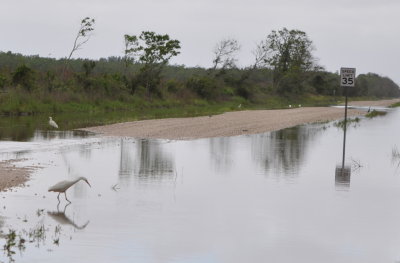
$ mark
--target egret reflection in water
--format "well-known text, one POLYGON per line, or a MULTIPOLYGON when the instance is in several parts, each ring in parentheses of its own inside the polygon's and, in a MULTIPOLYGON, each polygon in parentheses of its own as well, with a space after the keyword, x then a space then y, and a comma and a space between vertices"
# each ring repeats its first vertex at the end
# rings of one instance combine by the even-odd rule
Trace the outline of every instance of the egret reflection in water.
POLYGON ((53 220, 62 225, 68 225, 72 226, 76 229, 81 230, 86 228, 90 221, 89 220, 85 223, 82 225, 78 225, 73 221, 75 220, 71 219, 67 216, 66 215, 66 210, 69 205, 71 205, 71 203, 66 204, 64 207, 63 211, 60 211, 59 208, 60 203, 58 203, 57 207, 57 211, 47 211, 48 216, 52 218, 53 220))

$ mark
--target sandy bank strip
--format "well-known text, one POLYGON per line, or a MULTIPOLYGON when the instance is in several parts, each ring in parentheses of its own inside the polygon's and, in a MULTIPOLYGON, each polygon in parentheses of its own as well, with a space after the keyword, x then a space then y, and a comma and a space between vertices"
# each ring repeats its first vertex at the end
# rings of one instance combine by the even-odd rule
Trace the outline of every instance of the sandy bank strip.
MULTIPOLYGON (((344 110, 339 108, 325 107, 305 107, 299 108, 273 110, 259 110, 228 112, 223 114, 211 116, 188 118, 176 118, 148 120, 120 123, 109 125, 85 128, 84 130, 102 134, 108 136, 123 136, 139 138, 152 138, 182 140, 217 137, 234 136, 248 134, 254 134, 277 130, 307 123, 336 120, 344 117, 344 110)), ((350 102, 349 105, 360 106, 387 106, 400 101, 398 98, 393 100, 367 101, 362 101, 350 102)), ((365 111, 349 109, 348 114, 350 116, 365 115, 365 111)))
POLYGON ((14 164, 17 162, 23 161, 26 159, 11 159, 13 160, 0 161, 0 191, 6 191, 12 187, 23 186, 29 178, 32 172, 36 169, 41 167, 19 167, 14 164))

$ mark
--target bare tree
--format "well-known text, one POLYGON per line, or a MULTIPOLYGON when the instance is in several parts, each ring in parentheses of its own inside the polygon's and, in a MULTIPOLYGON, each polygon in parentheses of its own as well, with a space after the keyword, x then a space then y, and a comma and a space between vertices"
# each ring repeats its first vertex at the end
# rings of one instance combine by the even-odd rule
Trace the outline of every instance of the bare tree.
POLYGON ((89 17, 85 17, 81 22, 80 28, 76 37, 74 41, 73 47, 68 57, 68 60, 72 57, 73 53, 78 50, 90 39, 91 33, 94 29, 95 20, 89 17))
POLYGON ((267 65, 266 61, 269 56, 269 54, 268 43, 264 40, 257 44, 255 49, 251 52, 254 56, 254 62, 252 66, 251 65, 251 69, 255 69, 260 68, 268 66, 267 65))
POLYGON ((270 50, 268 49, 267 42, 265 41, 260 41, 256 46, 252 53, 254 56, 254 63, 247 67, 242 71, 240 79, 239 79, 238 83, 241 84, 249 78, 253 72, 255 72, 257 69, 262 68, 267 66, 266 59, 268 58, 270 50))
POLYGON ((238 41, 232 38, 227 38, 229 39, 224 39, 219 42, 215 47, 213 53, 214 53, 213 66, 213 70, 219 68, 223 69, 230 68, 234 67, 237 60, 235 56, 240 49, 240 45, 239 45, 238 41))

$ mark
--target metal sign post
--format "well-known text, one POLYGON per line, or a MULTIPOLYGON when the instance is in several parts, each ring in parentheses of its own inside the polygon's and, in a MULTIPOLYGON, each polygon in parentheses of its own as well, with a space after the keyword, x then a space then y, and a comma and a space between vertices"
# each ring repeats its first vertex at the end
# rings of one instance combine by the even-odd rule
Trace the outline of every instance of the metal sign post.
POLYGON ((347 116, 348 96, 348 88, 350 87, 354 87, 355 85, 355 75, 356 69, 354 68, 341 68, 340 71, 340 83, 345 92, 345 108, 344 127, 344 131, 343 148, 342 167, 342 171, 344 171, 345 155, 346 136, 347 122, 347 116))

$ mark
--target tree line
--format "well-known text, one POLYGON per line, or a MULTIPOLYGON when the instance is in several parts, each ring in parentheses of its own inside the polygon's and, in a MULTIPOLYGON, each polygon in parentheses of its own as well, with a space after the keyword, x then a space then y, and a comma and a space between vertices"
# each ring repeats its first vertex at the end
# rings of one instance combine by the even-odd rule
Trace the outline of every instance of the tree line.
MULTIPOLYGON (((74 53, 83 47, 89 40, 91 34, 94 30, 95 20, 87 17, 82 20, 69 55, 61 59, 44 58, 37 56, 26 56, 9 52, 0 52, 0 90, 17 94, 23 93, 35 96, 56 98, 66 100, 78 100, 83 97, 90 99, 107 99, 123 101, 130 97, 138 97, 145 100, 170 98, 189 101, 200 99, 212 101, 230 100, 240 98, 251 103, 262 103, 267 97, 276 96, 287 98, 306 96, 341 96, 344 92, 339 86, 339 74, 328 72, 318 64, 313 54, 314 45, 305 32, 296 29, 290 30, 286 28, 271 31, 264 39, 258 43, 253 51, 253 63, 241 69, 236 65, 240 44, 236 39, 229 38, 219 41, 212 51, 212 64, 211 68, 189 67, 168 64, 171 58, 180 54, 180 42, 166 34, 144 31, 137 35, 124 34, 123 38, 125 46, 124 55, 96 60, 73 58, 74 53)), ((349 96, 388 97, 400 97, 400 90, 398 85, 388 78, 372 73, 358 75, 356 82, 356 87, 349 90, 349 96)))

